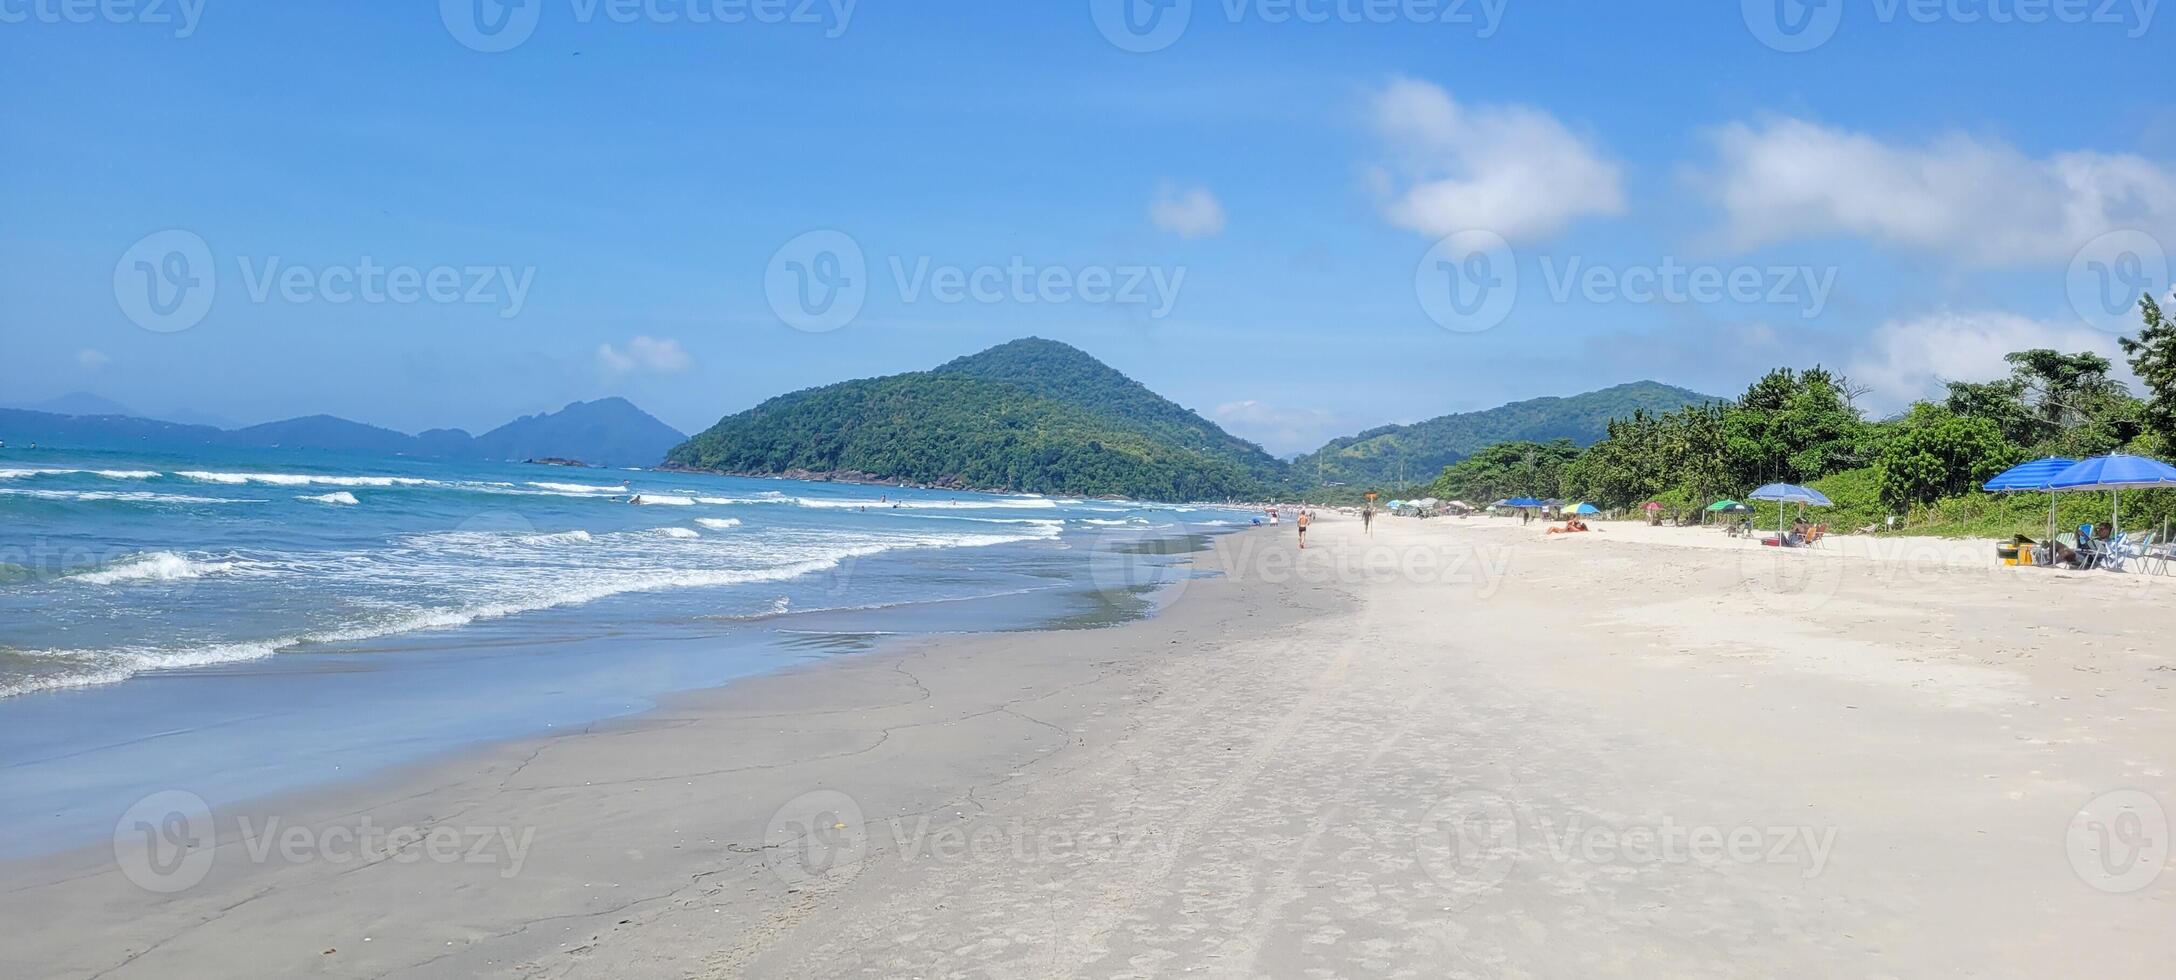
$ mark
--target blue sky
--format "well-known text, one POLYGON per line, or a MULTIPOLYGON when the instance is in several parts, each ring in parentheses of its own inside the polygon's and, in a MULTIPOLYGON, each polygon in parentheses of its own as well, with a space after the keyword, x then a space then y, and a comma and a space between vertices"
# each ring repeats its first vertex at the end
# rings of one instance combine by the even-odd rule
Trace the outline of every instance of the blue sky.
POLYGON ((472 0, 415 4, 226 2, 76 8, 64 0, 0 0, 0 160, 0 404, 90 390, 155 415, 182 408, 246 423, 322 411, 398 428, 484 427, 573 400, 621 393, 685 430, 799 387, 926 366, 1028 333, 1069 341, 1280 454, 1372 425, 1648 378, 1731 395, 1769 365, 1826 363, 1869 385, 1868 408, 1891 411, 1950 377, 1989 376, 2019 346, 2113 349, 2121 318, 2083 308, 2100 285, 2168 290, 2167 247, 2176 244, 2176 107, 2167 84, 2173 28, 2156 3, 1854 0, 1681 4, 1308 0, 1309 23, 1260 0, 1166 0, 1164 35, 1105 34, 1095 1, 812 4, 814 22, 756 23, 738 0, 526 0, 506 33, 475 32, 472 0), (1762 40, 1776 14, 1811 17, 1811 50, 1785 53, 1762 40), (792 308, 850 279, 846 307, 792 308), (372 267, 387 270, 383 295, 354 288, 372 267), (948 294, 944 271, 990 288, 948 294))

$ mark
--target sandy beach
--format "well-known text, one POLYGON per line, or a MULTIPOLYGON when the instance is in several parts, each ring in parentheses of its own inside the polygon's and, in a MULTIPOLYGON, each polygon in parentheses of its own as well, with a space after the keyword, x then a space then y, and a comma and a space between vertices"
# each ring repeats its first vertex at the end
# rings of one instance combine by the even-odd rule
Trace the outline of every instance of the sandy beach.
POLYGON ((0 919, 42 923, 0 949, 0 975, 30 977, 1576 976, 2164 976, 2176 955, 2176 889, 2166 808, 2176 806, 2176 652, 2154 638, 2176 635, 2167 582, 2144 576, 2000 568, 1984 546, 1845 537, 1827 552, 1778 552, 1700 531, 1603 524, 1601 533, 1550 538, 1510 520, 1384 520, 1366 537, 1356 520, 1324 518, 1303 555, 1289 525, 1225 535, 1155 617, 1114 628, 937 638, 686 695, 651 713, 400 769, 358 784, 212 811, 191 805, 187 786, 119 815, 115 842, 0 869, 0 919))

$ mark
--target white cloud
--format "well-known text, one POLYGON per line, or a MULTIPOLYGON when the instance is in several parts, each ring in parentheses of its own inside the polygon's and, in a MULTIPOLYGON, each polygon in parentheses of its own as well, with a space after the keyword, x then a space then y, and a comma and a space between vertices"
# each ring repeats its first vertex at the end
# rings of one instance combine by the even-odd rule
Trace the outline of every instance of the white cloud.
POLYGON ((103 352, 95 349, 84 349, 78 352, 76 359, 79 365, 85 370, 94 371, 102 368, 111 362, 111 358, 103 352))
POLYGON ((1210 414, 1218 424, 1237 435, 1261 445, 1272 454, 1283 455, 1314 450, 1332 439, 1363 427, 1353 419, 1329 410, 1317 408, 1290 409, 1251 399, 1218 404, 1210 414))
POLYGON ((1986 381, 2008 376, 2011 368, 2003 359, 2007 353, 2044 347, 2068 353, 2090 351, 2107 356, 2115 366, 2114 376, 2129 383, 2133 379, 2114 336, 2082 326, 2050 323, 2007 313, 1985 312, 1968 314, 1942 313, 1884 324, 1869 336, 1866 347, 1843 369, 1850 381, 1872 388, 1860 404, 1878 416, 1902 410, 1915 400, 1940 397, 1946 381, 1986 381))
POLYGON ((682 373, 693 367, 694 361, 677 340, 636 336, 630 340, 623 351, 608 343, 599 346, 596 355, 600 367, 609 374, 621 375, 635 373, 666 375, 682 373))
POLYGON ((2006 144, 1952 134, 1922 146, 1891 145, 1862 134, 1795 119, 1778 119, 1756 124, 1735 123, 1711 133, 1718 161, 1697 180, 1725 211, 1728 237, 1743 248, 1809 235, 1854 234, 1986 265, 2067 259, 2093 238, 2116 229, 2148 230, 2176 226, 2176 171, 2137 156, 2080 151, 2033 158, 2006 144))
POLYGON ((1225 212, 1217 198, 1205 188, 1195 188, 1182 191, 1167 184, 1159 190, 1157 198, 1151 204, 1149 214, 1156 227, 1186 238, 1213 236, 1222 232, 1225 226, 1225 212))
POLYGON ((1616 215, 1625 209, 1619 168, 1587 140, 1544 111, 1522 106, 1461 106, 1440 86, 1401 78, 1376 95, 1372 108, 1374 124, 1392 158, 1374 173, 1387 221, 1435 237, 1473 229, 1489 230, 1515 241, 1553 234, 1583 215, 1616 215))

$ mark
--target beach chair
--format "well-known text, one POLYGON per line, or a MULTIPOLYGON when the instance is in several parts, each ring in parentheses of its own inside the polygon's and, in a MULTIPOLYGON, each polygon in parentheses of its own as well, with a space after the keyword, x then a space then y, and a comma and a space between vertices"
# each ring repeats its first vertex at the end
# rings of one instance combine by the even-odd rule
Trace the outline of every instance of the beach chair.
POLYGON ((2116 537, 2110 538, 2107 555, 2104 561, 2106 567, 2113 571, 2126 571, 2130 562, 2144 557, 2153 532, 2134 532, 2116 537))
POLYGON ((1804 543, 1804 546, 1826 548, 1825 540, 1828 534, 1829 526, 1825 524, 1817 524, 1812 526, 1804 543))
MULTIPOLYGON (((2166 575, 2170 574, 2170 562, 2176 558, 2176 545, 2167 540, 2149 540, 2140 557, 2142 570, 2157 574, 2166 575)), ((2158 538, 2161 536, 2157 533, 2151 537, 2158 538)))
POLYGON ((2081 568, 2091 569, 2108 567, 2115 556, 2112 549, 2113 542, 2104 540, 2089 535, 2080 538, 2079 551, 2082 559, 2081 568))
POLYGON ((2096 566, 2103 556, 2101 546, 2092 536, 2093 525, 2085 524, 2079 526, 2072 543, 2078 557, 2077 567, 2082 570, 2090 569, 2096 566))

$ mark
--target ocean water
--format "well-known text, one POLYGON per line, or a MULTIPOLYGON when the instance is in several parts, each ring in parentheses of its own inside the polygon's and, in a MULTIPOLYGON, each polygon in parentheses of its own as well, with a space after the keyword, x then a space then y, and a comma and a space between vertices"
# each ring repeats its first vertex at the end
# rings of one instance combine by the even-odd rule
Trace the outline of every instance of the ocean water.
POLYGON ((217 802, 348 777, 473 742, 640 711, 660 695, 867 648, 887 634, 1024 628, 1126 615, 1117 604, 1166 582, 1170 563, 1136 542, 1201 536, 1247 523, 1248 514, 1216 508, 729 478, 697 474, 349 457, 297 452, 79 451, 0 449, 0 755, 0 820, 34 831, 0 854, 89 834, 143 793, 182 787, 217 802))

